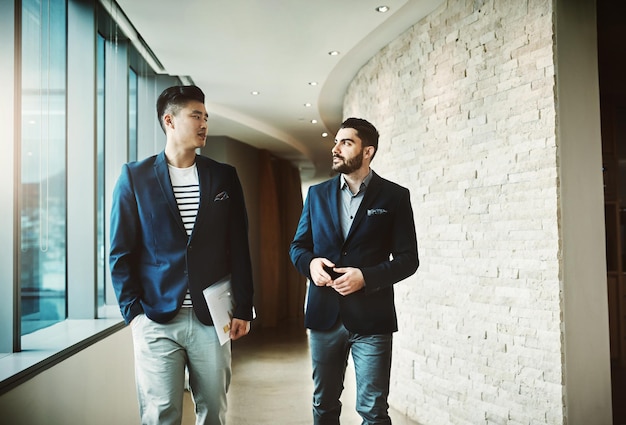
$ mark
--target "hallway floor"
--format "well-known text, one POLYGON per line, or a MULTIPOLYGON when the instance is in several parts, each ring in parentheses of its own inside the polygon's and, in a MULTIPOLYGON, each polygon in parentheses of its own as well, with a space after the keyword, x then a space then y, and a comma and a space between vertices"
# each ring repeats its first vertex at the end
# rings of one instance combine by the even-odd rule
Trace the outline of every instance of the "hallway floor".
MULTIPOLYGON (((227 425, 307 425, 312 423, 311 406, 312 389, 311 370, 307 338, 305 330, 299 327, 279 332, 275 329, 255 329, 246 337, 233 343, 233 377, 228 396, 229 406, 227 417, 227 425)), ((345 389, 342 397, 343 407, 341 418, 342 425, 357 425, 361 423, 360 417, 355 411, 355 386, 353 370, 350 363, 346 375, 345 389)), ((185 393, 185 408, 182 425, 193 425, 195 418, 190 393, 185 393)), ((419 425, 391 408, 390 415, 394 425, 419 425)))

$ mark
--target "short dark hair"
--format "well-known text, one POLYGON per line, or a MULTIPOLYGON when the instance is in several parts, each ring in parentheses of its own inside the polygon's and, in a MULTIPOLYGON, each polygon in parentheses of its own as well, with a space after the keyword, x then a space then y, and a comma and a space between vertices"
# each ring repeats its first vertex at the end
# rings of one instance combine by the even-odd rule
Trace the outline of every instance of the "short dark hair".
POLYGON ((359 137, 362 141, 364 146, 373 146, 375 149, 372 160, 378 149, 379 134, 376 128, 371 123, 364 119, 351 117, 352 118, 348 118, 342 123, 340 128, 350 128, 354 129, 359 137))
POLYGON ((173 86, 166 89, 161 93, 156 103, 157 117, 162 129, 166 131, 163 122, 163 116, 168 113, 176 114, 178 111, 186 106, 189 101, 198 101, 204 104, 205 96, 201 89, 194 85, 185 86, 181 85, 179 86, 173 86))

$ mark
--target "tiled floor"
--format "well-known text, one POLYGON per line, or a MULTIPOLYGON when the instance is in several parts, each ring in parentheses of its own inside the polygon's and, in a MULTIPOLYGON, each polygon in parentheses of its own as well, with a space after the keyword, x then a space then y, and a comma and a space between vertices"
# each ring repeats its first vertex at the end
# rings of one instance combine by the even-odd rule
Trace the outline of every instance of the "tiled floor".
MULTIPOLYGON (((311 368, 306 334, 302 328, 298 327, 283 331, 271 330, 255 330, 249 335, 233 344, 233 380, 228 394, 229 406, 227 417, 227 425, 308 425, 312 423, 311 406, 312 383, 311 378, 311 368)), ((350 364, 347 373, 344 393, 342 398, 343 406, 341 421, 342 425, 356 425, 361 423, 361 419, 354 409, 354 374, 350 364)), ((183 425, 194 425, 193 405, 190 395, 186 392, 183 425)), ((392 409, 390 413, 394 425, 419 425, 392 409)))

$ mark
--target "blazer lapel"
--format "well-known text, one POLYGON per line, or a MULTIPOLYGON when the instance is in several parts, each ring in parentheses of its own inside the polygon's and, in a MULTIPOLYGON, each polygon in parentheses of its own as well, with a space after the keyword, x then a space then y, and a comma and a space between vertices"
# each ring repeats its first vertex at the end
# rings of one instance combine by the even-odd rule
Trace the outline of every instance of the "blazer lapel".
POLYGON ((202 220, 206 218, 207 213, 212 205, 212 194, 216 192, 216 188, 217 180, 209 165, 209 162, 203 157, 198 155, 196 158, 196 164, 198 173, 200 197, 200 201, 194 227, 194 230, 199 227, 202 220))
POLYGON ((166 200, 171 213, 180 230, 186 235, 186 231, 184 227, 180 213, 173 191, 166 158, 163 150, 157 157, 154 166, 155 175, 164 197, 166 200))
POLYGON ((330 209, 331 223, 335 232, 339 239, 339 240, 343 241, 343 238, 341 228, 339 212, 340 181, 340 175, 333 179, 327 187, 327 193, 326 193, 328 204, 330 209))

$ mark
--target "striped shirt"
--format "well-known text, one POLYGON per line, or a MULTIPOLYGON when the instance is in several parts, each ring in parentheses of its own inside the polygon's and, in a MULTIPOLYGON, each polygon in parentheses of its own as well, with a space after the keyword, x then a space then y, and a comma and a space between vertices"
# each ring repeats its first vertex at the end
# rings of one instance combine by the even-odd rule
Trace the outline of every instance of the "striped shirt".
MULTIPOLYGON (((181 218, 187 234, 190 237, 192 233, 196 218, 200 200, 199 184, 196 163, 190 167, 186 168, 177 168, 168 164, 169 172, 173 190, 179 210, 181 218)), ((188 289, 183 303, 183 307, 192 307, 192 302, 190 294, 188 289)))

